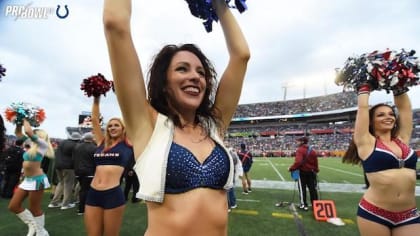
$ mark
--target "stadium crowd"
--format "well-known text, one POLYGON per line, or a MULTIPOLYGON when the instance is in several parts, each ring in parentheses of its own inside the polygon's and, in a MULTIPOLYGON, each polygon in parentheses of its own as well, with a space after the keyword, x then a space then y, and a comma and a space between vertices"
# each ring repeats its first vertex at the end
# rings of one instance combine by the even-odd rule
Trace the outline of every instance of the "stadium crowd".
POLYGON ((292 114, 320 112, 327 111, 344 109, 345 108, 356 107, 356 94, 353 92, 344 92, 323 96, 319 96, 310 98, 293 100, 281 101, 259 103, 247 104, 239 105, 234 115, 235 118, 244 117, 269 116, 282 115, 292 115, 292 114))
MULTIPOLYGON (((298 122, 285 121, 281 122, 261 123, 257 121, 239 125, 231 125, 226 134, 226 140, 232 147, 239 148, 240 143, 247 143, 255 156, 263 155, 272 156, 289 156, 293 155, 294 145, 294 140, 298 137, 305 135, 309 136, 313 145, 320 152, 319 156, 341 156, 343 152, 347 148, 351 138, 352 133, 353 121, 316 123, 298 122)), ((310 98, 284 101, 247 104, 238 105, 234 118, 244 118, 282 115, 331 111, 355 107, 356 105, 356 95, 352 92, 345 92, 310 98)), ((413 118, 414 130, 411 144, 414 149, 420 150, 420 110, 413 110, 413 118)), ((66 127, 66 132, 69 134, 76 132, 83 134, 91 131, 90 127, 80 125, 77 127, 66 127)), ((6 135, 6 147, 13 145, 16 139, 14 135, 6 135)), ((62 140, 57 138, 51 138, 52 144, 55 146, 62 140)))

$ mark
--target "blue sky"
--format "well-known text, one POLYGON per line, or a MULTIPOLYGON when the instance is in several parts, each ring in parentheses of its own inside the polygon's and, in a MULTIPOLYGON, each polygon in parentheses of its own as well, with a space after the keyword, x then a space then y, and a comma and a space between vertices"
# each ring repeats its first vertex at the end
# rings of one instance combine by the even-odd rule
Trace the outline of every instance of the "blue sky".
MULTIPOLYGON (((284 100, 286 87, 286 99, 297 99, 341 92, 342 88, 334 84, 335 68, 342 67, 347 57, 377 50, 391 49, 398 50, 402 48, 417 50, 420 56, 420 0, 370 0, 343 0, 339 1, 327 0, 299 0, 289 1, 267 0, 247 0, 248 10, 242 14, 234 12, 247 38, 252 54, 240 102, 241 104, 284 100)), ((7 73, 0 83, 0 111, 2 112, 13 102, 30 102, 45 109, 48 118, 40 125, 54 137, 66 138, 65 126, 77 126, 78 114, 91 108, 92 98, 85 97, 80 89, 82 79, 101 72, 107 79, 112 79, 102 25, 102 1, 71 0, 63 1, 41 0, 34 1, 22 0, 0 0, 0 61, 7 69, 7 73), (18 19, 6 14, 6 8, 15 5, 29 5, 33 7, 53 9, 46 19, 18 19), (56 5, 69 7, 69 16, 60 20, 55 14, 56 5)), ((170 43, 197 43, 213 62, 220 75, 226 64, 227 54, 219 25, 213 24, 213 32, 207 33, 202 25, 201 20, 190 15, 186 1, 180 0, 135 0, 133 4, 132 30, 134 39, 143 68, 147 68, 153 55, 164 45, 170 43)), ((106 120, 114 116, 121 116, 114 93, 110 92, 102 101, 101 110, 106 120)), ((392 97, 384 92, 373 92, 371 103, 391 101, 392 97)), ((420 86, 409 91, 415 109, 420 107, 420 86)), ((13 125, 7 124, 8 133, 13 133, 13 125)))

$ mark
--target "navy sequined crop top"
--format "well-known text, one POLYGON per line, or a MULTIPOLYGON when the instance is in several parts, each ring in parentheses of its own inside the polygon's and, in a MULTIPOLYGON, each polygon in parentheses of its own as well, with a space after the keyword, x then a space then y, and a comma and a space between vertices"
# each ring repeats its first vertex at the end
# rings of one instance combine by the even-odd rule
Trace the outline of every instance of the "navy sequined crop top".
POLYGON ((134 158, 134 155, 132 146, 124 141, 121 141, 115 145, 105 150, 104 149, 104 145, 102 144, 98 147, 94 155, 94 160, 96 165, 118 165, 123 167, 126 168, 131 159, 134 158))
POLYGON ((375 149, 367 159, 362 161, 362 164, 365 172, 368 173, 386 170, 389 169, 403 168, 416 169, 417 159, 417 155, 415 151, 398 139, 394 139, 394 140, 402 150, 402 157, 400 158, 395 155, 390 149, 379 140, 376 140, 375 149))
POLYGON ((220 145, 216 143, 216 145, 211 153, 204 162, 201 164, 193 154, 189 150, 182 146, 172 142, 169 153, 166 174, 165 193, 183 193, 196 188, 202 188, 223 189, 229 175, 230 166, 230 162, 227 154, 220 145))

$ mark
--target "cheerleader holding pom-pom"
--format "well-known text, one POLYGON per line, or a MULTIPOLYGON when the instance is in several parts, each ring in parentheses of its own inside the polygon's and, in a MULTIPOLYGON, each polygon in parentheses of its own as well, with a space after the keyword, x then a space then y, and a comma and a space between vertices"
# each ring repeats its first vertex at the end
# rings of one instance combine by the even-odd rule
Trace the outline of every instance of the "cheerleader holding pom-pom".
POLYGON ((81 90, 84 91, 85 95, 89 97, 93 96, 94 97, 100 97, 100 95, 102 95, 106 96, 106 94, 110 89, 114 90, 113 87, 113 83, 112 81, 108 81, 101 73, 96 74, 98 75, 91 76, 83 80, 81 84, 81 90))
MULTIPOLYGON (((32 129, 32 126, 39 125, 39 120, 35 123, 30 124, 29 117, 34 121, 36 115, 21 114, 18 110, 13 121, 16 125, 15 134, 17 138, 25 140, 28 139, 31 141, 30 148, 23 155, 23 160, 22 167, 24 179, 17 187, 9 203, 8 208, 13 213, 28 226, 28 231, 27 235, 47 236, 49 235, 45 227, 45 215, 42 209, 42 199, 44 194, 44 190, 50 187, 47 175, 43 171, 40 164, 45 157, 54 158, 54 151, 47 133, 43 130, 39 129, 32 129), (29 209, 24 208, 23 203, 26 198, 28 198, 29 205, 29 209)), ((34 108, 27 113, 35 110, 34 108)), ((8 115, 12 114, 10 111, 8 115)))
POLYGON ((399 53, 389 50, 381 53, 377 51, 363 55, 359 58, 349 58, 344 68, 336 79, 337 84, 357 91, 357 110, 353 138, 342 160, 345 163, 357 165, 361 164, 370 184, 359 203, 357 213, 357 223, 360 235, 393 235, 396 231, 400 235, 417 235, 420 230, 420 214, 417 208, 415 196, 417 153, 409 146, 413 129, 411 102, 407 92, 410 86, 418 85, 419 78, 419 63, 414 56, 414 51, 407 52, 403 50, 399 53), (384 103, 380 103, 373 106, 369 106, 369 95, 372 90, 384 90, 388 92, 393 91, 395 107, 384 103))
MULTIPOLYGON (((130 27, 132 1, 124 0, 105 0, 103 19, 105 32, 118 102, 127 128, 127 136, 133 144, 136 160, 135 169, 140 182, 140 189, 136 196, 146 201, 148 221, 145 235, 152 236, 169 235, 173 236, 228 235, 228 215, 226 190, 233 187, 233 160, 223 143, 223 132, 227 129, 238 104, 250 56, 248 44, 235 18, 225 0, 199 1, 187 1, 197 7, 205 3, 211 3, 211 8, 215 11, 222 30, 228 54, 226 66, 218 81, 216 70, 211 62, 197 45, 189 43, 177 45, 173 44, 165 45, 155 56, 148 71, 144 74, 134 45, 130 27)), ((189 32, 182 23, 175 23, 175 27, 182 29, 182 33, 189 32)), ((139 38, 137 42, 144 42, 145 38, 139 38)))

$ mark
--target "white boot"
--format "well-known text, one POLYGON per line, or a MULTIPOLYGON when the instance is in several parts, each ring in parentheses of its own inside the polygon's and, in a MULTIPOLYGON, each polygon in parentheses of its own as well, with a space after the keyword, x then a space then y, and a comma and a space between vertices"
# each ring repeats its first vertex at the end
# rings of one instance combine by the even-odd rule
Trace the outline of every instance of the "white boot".
POLYGON ((36 236, 49 236, 49 235, 48 231, 44 228, 45 224, 45 214, 42 214, 42 215, 35 217, 34 218, 37 225, 37 229, 36 232, 37 232, 36 236))
POLYGON ((25 210, 17 214, 16 214, 18 218, 20 218, 24 223, 28 225, 28 231, 27 236, 34 236, 36 231, 36 222, 31 212, 27 209, 25 209, 25 210))

